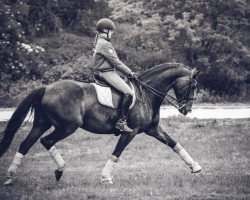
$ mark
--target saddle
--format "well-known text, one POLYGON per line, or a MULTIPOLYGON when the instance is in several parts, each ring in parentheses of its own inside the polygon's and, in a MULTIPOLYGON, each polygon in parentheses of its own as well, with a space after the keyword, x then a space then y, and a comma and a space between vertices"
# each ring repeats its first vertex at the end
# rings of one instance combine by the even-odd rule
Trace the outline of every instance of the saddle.
POLYGON ((106 87, 111 87, 113 86, 109 85, 110 84, 106 82, 105 79, 104 79, 100 76, 99 75, 97 72, 94 72, 94 79, 95 83, 101 86, 106 87))
MULTIPOLYGON (((101 76, 98 75, 98 73, 94 73, 94 78, 95 82, 93 83, 91 83, 94 87, 96 91, 97 95, 98 102, 103 105, 109 107, 116 109, 118 109, 120 106, 120 102, 122 98, 123 93, 122 93, 115 88, 104 80, 101 76)), ((132 82, 128 80, 125 80, 125 81, 130 87, 134 92, 135 90, 134 86, 132 82)), ((134 94, 132 103, 129 109, 132 109, 135 103, 136 97, 134 94)))

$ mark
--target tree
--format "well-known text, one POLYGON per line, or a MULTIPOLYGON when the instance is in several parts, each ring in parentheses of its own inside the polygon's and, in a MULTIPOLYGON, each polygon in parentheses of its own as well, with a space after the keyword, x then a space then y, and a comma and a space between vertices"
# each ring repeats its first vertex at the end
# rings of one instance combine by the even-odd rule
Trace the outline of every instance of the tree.
MULTIPOLYGON (((171 0, 167 1, 163 0, 142 0, 143 14, 137 20, 137 24, 143 26, 143 22, 154 19, 157 23, 150 25, 151 29, 160 28, 160 32, 165 33, 162 37, 166 37, 171 49, 172 53, 178 61, 184 62, 190 66, 201 68, 203 72, 202 81, 203 88, 219 93, 230 94, 237 89, 230 89, 236 87, 239 91, 241 86, 246 79, 249 72, 250 60, 250 52, 249 33, 250 27, 249 20, 250 10, 246 0, 227 0, 229 1, 215 0, 208 1, 202 0, 171 0), (154 16, 158 16, 156 20, 154 16)), ((122 1, 132 5, 135 1, 122 1)), ((143 34, 147 34, 144 28, 143 34)))

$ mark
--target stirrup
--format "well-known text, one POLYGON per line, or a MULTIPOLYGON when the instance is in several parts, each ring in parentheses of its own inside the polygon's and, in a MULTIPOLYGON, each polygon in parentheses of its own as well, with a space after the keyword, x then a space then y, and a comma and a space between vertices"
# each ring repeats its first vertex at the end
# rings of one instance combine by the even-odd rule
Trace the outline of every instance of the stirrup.
POLYGON ((124 121, 118 121, 115 127, 117 129, 122 132, 132 133, 134 131, 132 129, 127 126, 127 124, 126 120, 124 121))

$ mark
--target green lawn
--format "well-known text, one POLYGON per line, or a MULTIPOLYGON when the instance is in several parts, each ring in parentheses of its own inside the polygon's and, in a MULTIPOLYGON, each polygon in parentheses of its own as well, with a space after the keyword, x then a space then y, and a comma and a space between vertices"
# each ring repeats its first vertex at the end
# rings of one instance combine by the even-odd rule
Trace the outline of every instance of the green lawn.
MULTIPOLYGON (((250 119, 229 120, 200 120, 181 117, 173 117, 160 121, 167 132, 186 149, 189 153, 203 168, 203 172, 199 174, 192 174, 186 165, 171 149, 145 134, 138 135, 127 148, 122 155, 113 172, 114 185, 104 185, 101 181, 101 171, 116 144, 118 137, 107 135, 95 135, 79 129, 75 134, 56 145, 63 156, 67 165, 62 179, 57 183, 54 176, 55 165, 42 145, 38 141, 23 160, 13 187, 3 187, 6 172, 18 147, 30 129, 30 125, 24 126, 17 134, 9 150, 0 160, 0 200, 24 200, 28 199, 37 200, 43 199, 47 200, 96 199, 110 200, 115 199, 138 199, 143 200, 162 199, 250 199, 250 119)), ((5 123, 1 122, 0 130, 4 129, 5 123)))

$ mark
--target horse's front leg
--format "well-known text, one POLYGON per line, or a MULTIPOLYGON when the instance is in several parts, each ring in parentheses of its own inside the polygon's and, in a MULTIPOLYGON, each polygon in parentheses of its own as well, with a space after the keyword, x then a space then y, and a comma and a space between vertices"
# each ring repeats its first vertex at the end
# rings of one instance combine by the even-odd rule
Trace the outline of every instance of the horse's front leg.
POLYGON ((126 147, 131 141, 135 136, 138 133, 135 131, 132 133, 125 133, 121 135, 116 146, 114 151, 113 152, 111 157, 109 158, 102 171, 102 182, 106 183, 113 184, 112 177, 111 178, 111 173, 115 164, 118 160, 123 151, 126 147))
POLYGON ((150 128, 149 130, 145 131, 146 134, 156 138, 158 140, 172 148, 173 151, 177 153, 184 162, 191 168, 191 172, 193 173, 197 173, 200 172, 202 168, 201 168, 199 164, 193 160, 193 159, 181 145, 177 142, 172 139, 159 125, 155 125, 155 126, 150 128))

